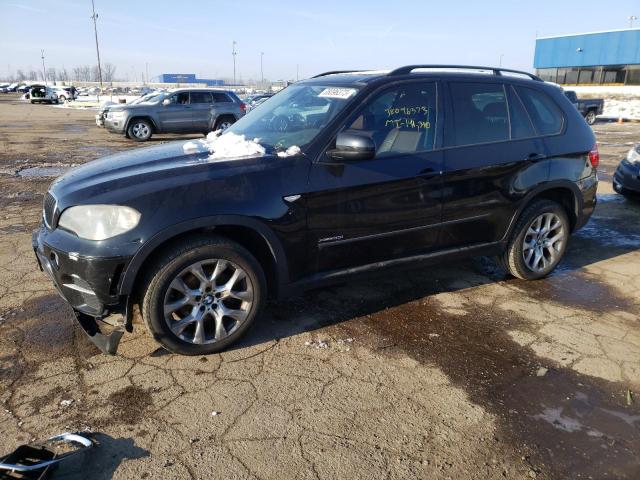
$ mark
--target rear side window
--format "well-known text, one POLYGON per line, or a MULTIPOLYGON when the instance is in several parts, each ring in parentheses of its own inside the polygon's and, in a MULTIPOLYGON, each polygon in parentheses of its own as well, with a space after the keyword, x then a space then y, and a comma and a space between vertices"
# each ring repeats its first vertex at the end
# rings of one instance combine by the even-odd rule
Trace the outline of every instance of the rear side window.
POLYGON ((228 103, 232 102, 232 100, 228 95, 224 93, 214 92, 213 94, 212 92, 214 102, 217 103, 228 103))
POLYGON ((520 139, 534 137, 536 134, 528 114, 519 98, 513 89, 513 87, 509 87, 509 101, 511 125, 511 139, 520 139))
POLYGON ((212 102, 212 96, 210 92, 191 92, 191 103, 194 104, 211 104, 212 102))
POLYGON ((564 119, 562 112, 552 99, 546 94, 537 90, 525 87, 518 86, 516 89, 527 110, 536 130, 539 135, 551 135, 559 133, 562 130, 564 119))
POLYGON ((447 132, 445 142, 447 146, 461 146, 509 140, 510 134, 509 117, 505 91, 502 84, 454 82, 450 82, 450 88, 452 109, 453 113, 451 125, 447 132))

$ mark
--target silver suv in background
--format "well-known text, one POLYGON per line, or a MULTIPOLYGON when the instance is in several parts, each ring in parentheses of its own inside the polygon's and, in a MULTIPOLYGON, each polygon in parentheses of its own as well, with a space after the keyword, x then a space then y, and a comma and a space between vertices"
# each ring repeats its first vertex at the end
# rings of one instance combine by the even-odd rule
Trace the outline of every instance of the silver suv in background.
POLYGON ((127 105, 111 105, 104 119, 104 126, 109 132, 122 134, 137 141, 148 141, 154 133, 201 133, 205 134, 213 130, 224 129, 231 125, 245 114, 246 106, 233 92, 213 89, 199 88, 197 89, 179 89, 162 93, 143 102, 127 105))

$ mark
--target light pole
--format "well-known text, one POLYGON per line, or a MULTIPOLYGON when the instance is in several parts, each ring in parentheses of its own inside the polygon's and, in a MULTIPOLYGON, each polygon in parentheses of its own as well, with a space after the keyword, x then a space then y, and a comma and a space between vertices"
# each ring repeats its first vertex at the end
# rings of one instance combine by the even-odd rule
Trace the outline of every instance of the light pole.
POLYGON ((629 23, 629 28, 633 28, 633 23, 636 19, 637 21, 637 16, 633 15, 632 15, 628 17, 629 23))
POLYGON ((264 82, 263 67, 263 60, 264 52, 261 52, 260 62, 261 74, 261 86, 265 87, 264 86, 264 82))
POLYGON ((45 83, 45 87, 47 85, 46 72, 44 58, 44 51, 43 48, 41 51, 41 55, 43 71, 43 79, 45 83))
POLYGON ((233 40, 232 45, 233 66, 233 83, 235 86, 236 82, 236 57, 237 53, 236 48, 236 42, 237 41, 233 40))
POLYGON ((299 79, 299 64, 296 64, 296 81, 300 80, 299 79))
POLYGON ((101 90, 102 88, 102 79, 101 66, 98 41, 97 27, 97 23, 96 23, 98 16, 95 12, 95 7, 94 0, 92 0, 92 10, 93 14, 91 18, 93 21, 96 46, 98 66, 99 80, 101 90))
POLYGON ((502 67, 503 60, 504 54, 502 54, 504 53, 500 54, 499 61, 499 67, 502 67))

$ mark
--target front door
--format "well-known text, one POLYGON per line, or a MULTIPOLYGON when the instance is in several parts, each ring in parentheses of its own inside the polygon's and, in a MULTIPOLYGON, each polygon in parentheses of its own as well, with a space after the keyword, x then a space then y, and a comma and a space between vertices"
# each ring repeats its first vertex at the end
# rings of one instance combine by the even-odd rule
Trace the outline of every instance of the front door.
POLYGON ((169 97, 169 104, 165 105, 161 104, 158 115, 160 122, 160 128, 162 132, 171 133, 189 132, 193 131, 192 122, 192 112, 189 97, 189 92, 178 92, 169 97))
POLYGON ((435 247, 441 218, 441 173, 443 162, 442 152, 437 150, 438 88, 437 82, 411 81, 388 88, 370 97, 363 106, 345 125, 342 130, 372 137, 376 146, 376 157, 370 160, 336 163, 323 156, 313 165, 310 178, 310 192, 305 196, 312 247, 315 251, 316 263, 314 270, 319 272, 341 269, 399 258, 427 252, 435 247))

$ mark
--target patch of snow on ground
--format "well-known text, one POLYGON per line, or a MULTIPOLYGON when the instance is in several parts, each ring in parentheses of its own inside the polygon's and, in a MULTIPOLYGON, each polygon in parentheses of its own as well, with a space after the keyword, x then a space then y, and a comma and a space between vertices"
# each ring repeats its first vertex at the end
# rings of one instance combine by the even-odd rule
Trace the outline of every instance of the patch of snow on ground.
POLYGON ((604 108, 602 116, 605 117, 629 119, 640 119, 640 99, 634 99, 622 100, 607 98, 604 103, 604 108))
POLYGON ((266 152, 264 147, 259 143, 259 139, 247 140, 244 135, 238 135, 232 132, 221 134, 219 131, 208 133, 205 143, 211 153, 208 159, 236 158, 254 156, 264 156, 266 152))

